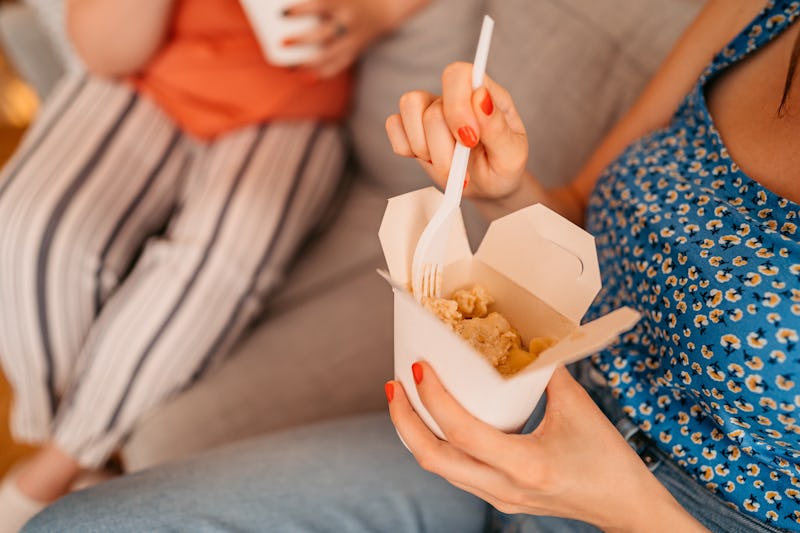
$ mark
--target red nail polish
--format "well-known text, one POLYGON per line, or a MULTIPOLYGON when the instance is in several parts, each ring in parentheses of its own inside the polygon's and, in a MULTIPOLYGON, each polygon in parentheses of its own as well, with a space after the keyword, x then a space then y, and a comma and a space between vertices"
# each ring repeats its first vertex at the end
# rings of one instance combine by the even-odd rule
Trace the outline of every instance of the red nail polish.
POLYGON ((388 402, 392 402, 394 395, 394 386, 393 382, 390 381, 385 384, 385 392, 388 402))
POLYGON ((494 105, 490 95, 488 91, 486 91, 486 94, 480 105, 481 109, 485 115, 489 116, 493 113, 494 109, 494 105))
POLYGON ((469 175, 467 175, 464 180, 463 187, 463 189, 466 189, 469 183, 469 175))
POLYGON ((419 363, 413 363, 412 366, 412 373, 416 384, 420 384, 423 378, 423 366, 419 363))
POLYGON ((462 143, 469 148, 473 148, 477 145, 478 141, 477 136, 475 132, 472 128, 468 126, 464 126, 457 131, 462 143))

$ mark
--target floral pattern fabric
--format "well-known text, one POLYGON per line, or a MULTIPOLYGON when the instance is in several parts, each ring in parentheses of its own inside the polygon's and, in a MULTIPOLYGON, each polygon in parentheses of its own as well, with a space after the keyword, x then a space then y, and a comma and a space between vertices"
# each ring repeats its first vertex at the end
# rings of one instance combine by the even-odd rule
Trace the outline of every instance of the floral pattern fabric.
POLYGON ((614 345, 594 356, 593 361, 629 417, 698 482, 740 511, 781 528, 800 531, 800 205, 776 195, 744 174, 730 157, 706 106, 704 88, 710 79, 779 35, 800 16, 800 1, 774 0, 715 58, 675 114, 669 126, 634 143, 601 175, 588 207, 587 227, 596 237, 604 285, 587 318, 594 318, 624 304, 639 308, 644 319, 614 345))

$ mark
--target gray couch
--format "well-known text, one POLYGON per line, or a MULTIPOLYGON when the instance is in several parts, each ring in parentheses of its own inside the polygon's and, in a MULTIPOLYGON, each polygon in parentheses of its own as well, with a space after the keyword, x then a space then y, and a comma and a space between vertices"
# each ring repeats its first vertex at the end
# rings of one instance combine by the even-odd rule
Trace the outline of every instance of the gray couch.
MULTIPOLYGON (((391 292, 374 270, 384 264, 376 236, 387 197, 429 184, 414 162, 393 156, 383 133, 384 118, 395 109, 398 95, 415 87, 436 91, 441 70, 449 61, 471 57, 482 12, 489 11, 497 23, 488 73, 512 91, 528 129, 531 145, 531 168, 546 184, 559 184, 574 174, 602 135, 625 110, 701 4, 696 0, 438 0, 402 29, 381 42, 362 60, 354 109, 349 121, 357 165, 344 200, 324 232, 305 248, 280 291, 271 298, 263 318, 239 344, 220 369, 143 420, 124 446, 123 455, 128 470, 136 470, 218 445, 287 426, 386 408, 381 384, 392 375, 391 292)), ((472 242, 479 240, 484 224, 467 205, 466 216, 472 242)), ((34 53, 15 55, 18 63, 40 61, 34 53)), ((0 38, 8 38, 0 12, 0 38)), ((36 0, 39 5, 61 0, 36 0)), ((55 12, 45 9, 42 13, 49 17, 55 12)))

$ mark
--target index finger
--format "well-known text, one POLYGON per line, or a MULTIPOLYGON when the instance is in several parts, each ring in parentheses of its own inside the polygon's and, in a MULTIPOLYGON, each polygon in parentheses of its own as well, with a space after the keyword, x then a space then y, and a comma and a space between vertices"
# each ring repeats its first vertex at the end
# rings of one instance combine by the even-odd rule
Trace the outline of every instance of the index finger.
POLYGON ((421 401, 439 426, 449 443, 469 456, 509 474, 513 474, 520 463, 520 459, 530 462, 530 454, 528 449, 532 443, 527 439, 518 435, 507 434, 480 420, 463 408, 444 387, 430 365, 424 362, 418 362, 420 366, 414 374, 420 376, 417 387, 421 401))
POLYGON ((455 485, 481 497, 490 497, 489 494, 502 494, 508 485, 508 479, 499 471, 481 462, 459 450, 447 442, 439 440, 424 423, 414 411, 400 382, 391 382, 393 398, 389 402, 390 417, 402 440, 423 469, 441 476, 455 485))
POLYGON ((479 125, 472 106, 472 64, 457 61, 447 66, 442 74, 443 106, 446 121, 454 137, 470 148, 474 148, 479 143, 479 125))

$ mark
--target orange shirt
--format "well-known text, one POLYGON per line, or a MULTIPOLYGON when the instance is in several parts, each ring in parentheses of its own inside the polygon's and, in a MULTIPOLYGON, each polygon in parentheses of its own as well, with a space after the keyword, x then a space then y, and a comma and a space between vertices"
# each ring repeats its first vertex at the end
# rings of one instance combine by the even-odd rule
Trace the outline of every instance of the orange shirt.
POLYGON ((305 73, 271 65, 267 62, 238 0, 177 0, 169 39, 145 69, 131 79, 137 90, 153 99, 187 132, 202 139, 209 139, 236 128, 274 119, 341 119, 346 112, 351 80, 348 72, 328 80, 314 81, 305 73))

